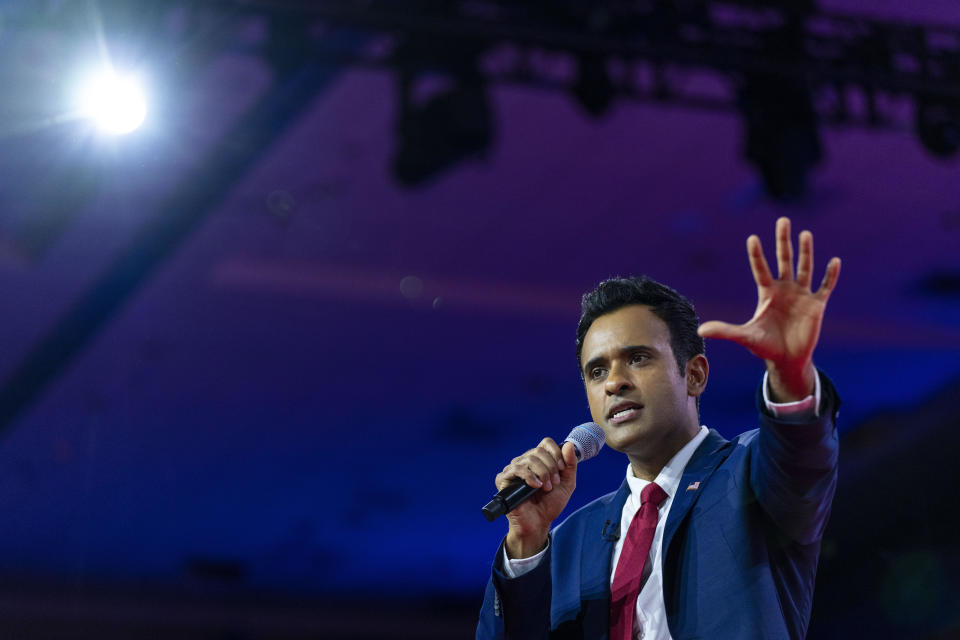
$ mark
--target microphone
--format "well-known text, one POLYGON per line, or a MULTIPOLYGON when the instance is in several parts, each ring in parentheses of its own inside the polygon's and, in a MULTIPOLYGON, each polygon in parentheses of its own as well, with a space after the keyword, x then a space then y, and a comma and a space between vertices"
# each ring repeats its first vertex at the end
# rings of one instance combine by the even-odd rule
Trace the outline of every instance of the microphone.
MULTIPOLYGON (((514 509, 535 494, 540 488, 529 486, 523 479, 517 478, 496 494, 493 498, 482 510, 488 521, 492 521, 514 509)), ((605 441, 605 435, 601 427, 595 423, 589 422, 576 426, 563 442, 573 442, 576 456, 579 462, 587 460, 595 456, 604 445, 605 441)))

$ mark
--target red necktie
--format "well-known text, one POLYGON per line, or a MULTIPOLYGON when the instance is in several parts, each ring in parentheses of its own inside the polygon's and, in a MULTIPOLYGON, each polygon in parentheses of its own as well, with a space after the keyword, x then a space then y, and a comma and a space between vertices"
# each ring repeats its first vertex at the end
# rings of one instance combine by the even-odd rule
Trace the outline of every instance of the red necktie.
POLYGON ((631 640, 637 600, 643 583, 643 571, 655 533, 658 517, 658 507, 668 497, 662 488, 652 481, 641 491, 641 506, 630 524, 617 566, 611 590, 610 617, 610 640, 631 640))

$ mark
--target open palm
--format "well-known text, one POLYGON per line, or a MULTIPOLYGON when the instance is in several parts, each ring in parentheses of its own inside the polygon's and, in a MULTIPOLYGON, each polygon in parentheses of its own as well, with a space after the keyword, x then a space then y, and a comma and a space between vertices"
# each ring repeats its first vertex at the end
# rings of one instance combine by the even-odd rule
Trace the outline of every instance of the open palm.
POLYGON ((813 269, 813 235, 807 230, 799 235, 799 253, 796 276, 793 267, 793 249, 789 218, 781 217, 776 224, 776 250, 779 276, 774 278, 766 261, 759 238, 752 234, 747 241, 747 252, 758 291, 758 304, 752 320, 740 325, 717 321, 704 322, 699 329, 700 336, 734 341, 766 361, 774 389, 781 386, 780 395, 789 399, 802 398, 811 391, 813 379, 812 355, 816 346, 827 301, 837 282, 840 269, 840 259, 835 257, 829 261, 821 286, 814 292, 811 288, 813 269))

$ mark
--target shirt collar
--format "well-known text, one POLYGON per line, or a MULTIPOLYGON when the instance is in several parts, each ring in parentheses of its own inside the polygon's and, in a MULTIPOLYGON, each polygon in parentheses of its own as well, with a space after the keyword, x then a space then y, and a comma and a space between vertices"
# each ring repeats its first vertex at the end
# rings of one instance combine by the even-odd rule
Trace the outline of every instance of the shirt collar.
MULTIPOLYGON (((695 436, 670 459, 654 480, 664 491, 671 498, 675 495, 684 469, 695 451, 708 435, 709 431, 705 426, 701 425, 699 430, 695 436)), ((631 493, 631 499, 635 496, 638 501, 640 493, 650 482, 633 476, 632 466, 628 462, 626 474, 627 480, 631 493)))

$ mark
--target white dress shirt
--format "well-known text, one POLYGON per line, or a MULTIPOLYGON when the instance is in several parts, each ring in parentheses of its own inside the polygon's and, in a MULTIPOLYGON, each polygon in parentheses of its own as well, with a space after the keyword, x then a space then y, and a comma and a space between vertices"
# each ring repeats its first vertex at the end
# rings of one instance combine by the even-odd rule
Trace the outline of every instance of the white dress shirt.
MULTIPOLYGON (((638 596, 634 622, 633 636, 637 640, 672 640, 668 627, 663 596, 662 546, 665 524, 684 469, 695 451, 707 436, 710 430, 701 425, 700 430, 664 467, 654 480, 668 495, 658 509, 658 521, 648 558, 644 568, 644 583, 638 596)), ((622 534, 616 543, 613 551, 610 580, 612 585, 616 568, 631 521, 639 509, 641 491, 650 482, 635 477, 628 463, 626 477, 630 492, 622 510, 620 528, 622 534)), ((814 394, 796 402, 784 403, 775 403, 770 400, 768 389, 768 379, 765 373, 762 385, 764 402, 768 411, 775 416, 782 417, 787 415, 796 416, 800 414, 818 415, 821 393, 819 374, 816 378, 814 394)), ((518 577, 534 569, 540 562, 546 552, 546 548, 534 556, 522 559, 509 559, 504 548, 504 572, 508 578, 518 577)))
MULTIPOLYGON (((708 435, 709 430, 701 425, 700 430, 663 468, 654 480, 667 494, 667 498, 659 505, 657 523, 649 555, 644 567, 642 587, 638 596, 634 620, 633 637, 648 640, 670 640, 663 595, 662 544, 666 520, 678 489, 683 471, 696 449, 708 435)), ((635 477, 629 463, 626 472, 630 493, 622 510, 620 528, 621 534, 614 547, 610 580, 612 584, 629 527, 641 504, 641 492, 650 482, 635 477)))

